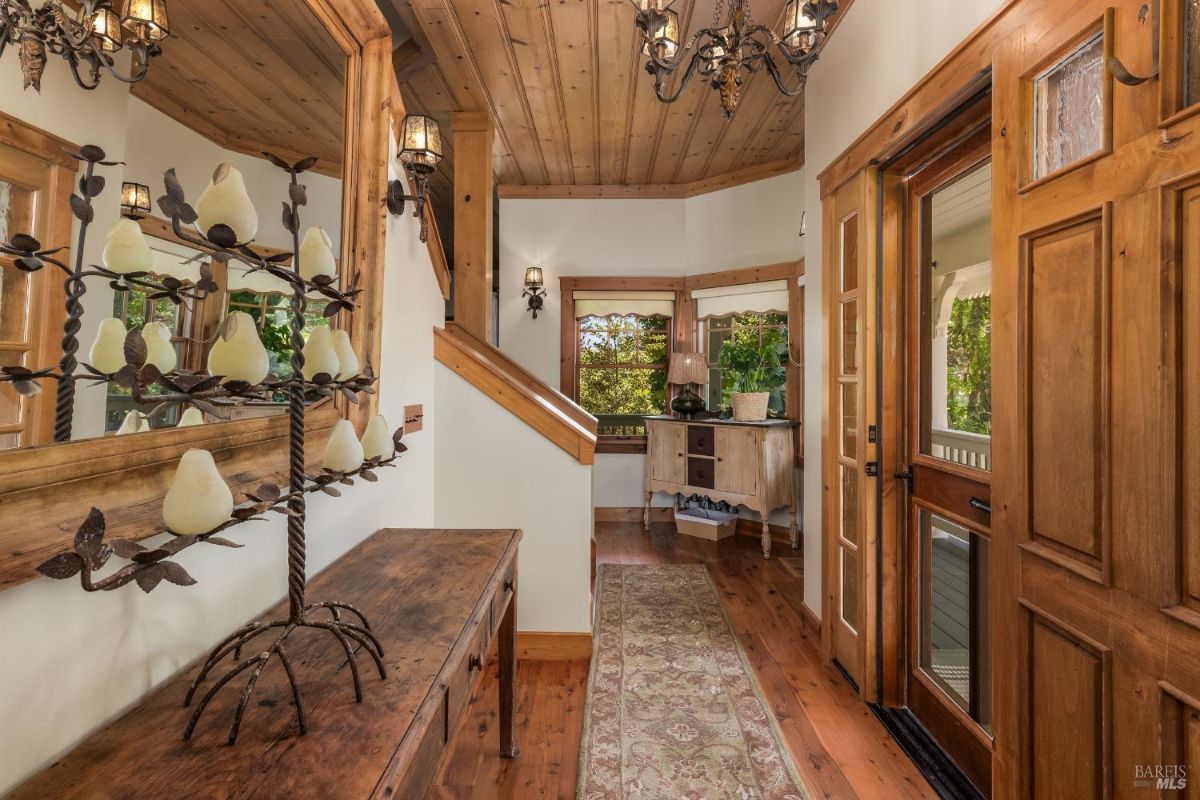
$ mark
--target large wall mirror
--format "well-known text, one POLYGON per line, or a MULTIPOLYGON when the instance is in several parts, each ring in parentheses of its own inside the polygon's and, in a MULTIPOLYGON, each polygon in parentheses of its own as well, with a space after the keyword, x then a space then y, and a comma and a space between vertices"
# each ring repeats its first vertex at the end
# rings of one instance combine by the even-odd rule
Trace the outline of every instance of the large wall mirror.
MULTIPOLYGON (((154 351, 181 370, 205 373, 214 343, 253 334, 266 350, 271 376, 288 378, 291 347, 287 333, 288 286, 265 273, 249 274, 235 262, 214 265, 174 233, 155 200, 164 194, 164 171, 174 168, 190 202, 196 204, 212 183, 241 179, 258 216, 255 249, 291 253, 294 242, 279 213, 291 178, 262 155, 270 151, 289 163, 315 155, 316 165, 302 176, 308 192, 299 230, 304 249, 327 250, 335 270, 342 267, 348 191, 345 165, 350 51, 308 0, 246 3, 242 0, 168 0, 169 32, 145 79, 129 85, 104 74, 97 90, 77 88, 66 65, 52 57, 41 76, 41 93, 23 86, 26 76, 11 49, 0 62, 0 111, 5 115, 0 152, 0 241, 26 231, 50 248, 68 244, 73 259, 78 226, 68 204, 84 167, 63 152, 89 143, 102 147, 115 165, 96 169, 106 180, 84 250, 85 262, 125 272, 127 258, 148 258, 148 271, 156 282, 169 277, 194 285, 206 268, 218 288, 179 304, 141 287, 115 288, 102 278, 88 279, 78 349, 78 361, 90 364, 107 342, 139 329, 154 351)), ((213 426, 282 414, 286 406, 282 393, 213 403, 202 410, 171 404, 139 404, 118 383, 80 380, 75 392, 70 441, 126 436, 135 450, 165 429, 199 425, 213 426)), ((47 367, 61 357, 63 274, 55 269, 24 273, 10 256, 0 259, 0 366, 47 367)), ((55 384, 47 381, 40 396, 22 396, 10 384, 0 383, 0 451, 42 446, 54 443, 55 384)), ((323 317, 324 303, 315 299, 309 306, 306 333, 341 322, 323 317)))

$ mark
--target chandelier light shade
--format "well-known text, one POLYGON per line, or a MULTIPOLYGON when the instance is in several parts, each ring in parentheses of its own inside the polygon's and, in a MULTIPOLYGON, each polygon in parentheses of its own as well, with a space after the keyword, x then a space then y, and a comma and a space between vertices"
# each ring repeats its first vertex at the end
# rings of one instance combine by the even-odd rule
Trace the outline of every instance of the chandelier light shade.
POLYGON ((432 171, 442 159, 442 141, 440 127, 436 120, 425 115, 410 114, 403 119, 399 159, 408 169, 416 170, 432 171))
POLYGON ((155 42, 167 38, 170 32, 166 4, 166 0, 125 0, 124 12, 122 16, 122 23, 125 28, 131 31, 138 37, 147 41, 155 42))
POLYGON ((130 217, 142 217, 150 214, 151 210, 150 190, 148 186, 133 182, 123 182, 121 196, 121 206, 123 214, 130 217))
POLYGON ((37 9, 27 0, 0 0, 0 44, 11 45, 19 60, 25 89, 32 88, 40 92, 42 78, 50 56, 58 56, 65 60, 77 85, 86 90, 96 89, 104 71, 125 83, 135 83, 145 78, 153 58, 163 53, 159 43, 169 35, 167 0, 78 0, 71 6, 64 5, 63 0, 49 0, 37 9), (128 74, 119 71, 114 53, 128 49, 132 55, 128 74), (123 1, 123 12, 119 17, 113 5, 123 1))
POLYGON ((680 29, 678 14, 672 10, 670 0, 631 0, 637 12, 636 24, 643 38, 642 54, 647 57, 646 70, 654 76, 656 97, 665 104, 675 102, 698 73, 719 93, 722 112, 727 120, 737 111, 746 77, 765 70, 781 93, 792 98, 802 92, 809 68, 814 63, 825 40, 828 23, 838 10, 838 0, 788 0, 778 32, 753 20, 751 0, 730 0, 724 20, 725 0, 718 0, 711 26, 700 29, 685 40, 680 29), (786 73, 794 73, 796 79, 789 79, 786 73))

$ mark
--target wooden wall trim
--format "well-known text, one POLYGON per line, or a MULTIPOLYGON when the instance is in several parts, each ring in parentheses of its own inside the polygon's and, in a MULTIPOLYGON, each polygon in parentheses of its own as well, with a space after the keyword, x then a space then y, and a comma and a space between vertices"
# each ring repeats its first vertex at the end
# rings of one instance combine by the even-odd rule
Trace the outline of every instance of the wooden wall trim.
POLYGON ((685 287, 688 291, 790 279, 796 275, 803 274, 803 258, 799 260, 766 265, 732 269, 718 272, 687 276, 685 280, 685 287))
POLYGON ((592 634, 588 632, 570 633, 517 631, 517 660, 557 661, 564 660, 590 660, 593 652, 592 634))
POLYGON ((802 157, 752 166, 721 175, 681 184, 644 184, 622 185, 617 184, 531 185, 503 184, 498 187, 499 198, 507 199, 686 199, 797 171, 805 165, 802 157))
MULTIPOLYGON (((631 523, 641 526, 643 522, 645 512, 643 507, 594 507, 594 522, 615 523, 631 523)), ((650 522, 672 522, 674 510, 671 506, 650 508, 650 522)))
POLYGON ((516 364, 499 350, 475 338, 459 325, 451 323, 444 329, 435 327, 434 356, 442 363, 585 466, 594 463, 597 435, 597 420, 565 397, 516 364))

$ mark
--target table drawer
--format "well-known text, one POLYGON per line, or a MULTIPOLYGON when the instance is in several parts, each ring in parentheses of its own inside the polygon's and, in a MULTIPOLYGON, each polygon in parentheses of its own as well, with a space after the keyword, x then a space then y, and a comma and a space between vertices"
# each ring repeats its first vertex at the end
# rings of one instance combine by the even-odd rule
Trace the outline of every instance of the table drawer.
POLYGON ((493 634, 498 630, 510 599, 513 595, 515 590, 515 582, 516 566, 514 562, 509 567, 492 599, 491 608, 491 630, 493 634))
POLYGON ((689 425, 687 429, 687 452, 692 455, 700 455, 713 456, 715 452, 714 429, 708 426, 689 425))
POLYGON ((452 667, 446 688, 446 721, 444 733, 447 740, 454 734, 463 715, 466 711, 472 691, 482 674, 482 669, 487 657, 488 626, 485 620, 477 623, 474 631, 469 634, 468 645, 459 662, 452 667))
POLYGON ((713 489, 715 485, 714 460, 710 458, 688 457, 688 486, 709 489, 713 489))

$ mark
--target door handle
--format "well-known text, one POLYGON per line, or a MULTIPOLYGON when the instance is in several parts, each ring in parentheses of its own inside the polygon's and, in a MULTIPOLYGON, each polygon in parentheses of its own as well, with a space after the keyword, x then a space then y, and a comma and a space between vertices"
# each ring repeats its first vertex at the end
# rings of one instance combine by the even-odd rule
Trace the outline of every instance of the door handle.
POLYGON ((991 508, 989 503, 975 497, 971 497, 968 504, 973 508, 986 514, 990 515, 991 511, 991 508))

